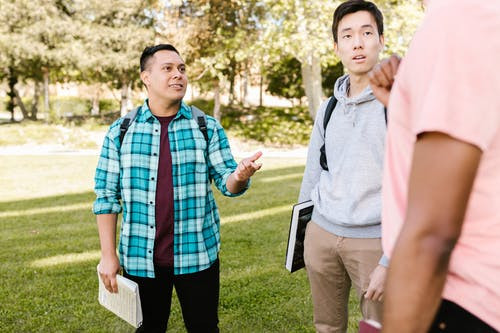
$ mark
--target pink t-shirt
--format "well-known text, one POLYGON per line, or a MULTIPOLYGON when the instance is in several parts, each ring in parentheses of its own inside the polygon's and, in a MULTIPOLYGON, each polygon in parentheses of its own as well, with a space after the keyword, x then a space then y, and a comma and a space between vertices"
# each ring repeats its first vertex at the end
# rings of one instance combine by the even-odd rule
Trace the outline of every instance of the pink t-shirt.
MULTIPOLYGON (((449 271, 443 297, 458 304, 500 331, 500 0, 481 1, 469 0, 432 0, 422 26, 415 35, 407 55, 401 64, 389 103, 389 115, 383 188, 383 216, 382 220, 384 252, 390 257, 406 213, 408 185, 413 149, 417 134, 432 131, 443 132, 457 139, 478 146, 483 152, 478 172, 469 201, 461 236, 452 255, 449 271)), ((436 160, 447 157, 437 155, 436 160)))

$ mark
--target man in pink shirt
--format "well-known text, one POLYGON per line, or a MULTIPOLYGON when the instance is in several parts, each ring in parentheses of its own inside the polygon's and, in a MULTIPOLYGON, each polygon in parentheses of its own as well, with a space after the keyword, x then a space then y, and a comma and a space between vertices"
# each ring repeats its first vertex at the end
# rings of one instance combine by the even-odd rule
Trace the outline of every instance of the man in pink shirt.
MULTIPOLYGON (((383 322, 383 332, 495 332, 500 330, 500 60, 500 1, 448 0, 430 0, 423 24, 415 35, 406 57, 401 63, 390 95, 388 129, 384 170, 382 236, 384 251, 390 259, 383 322)), ((382 102, 386 101, 400 60, 393 58, 381 65, 372 75, 372 90, 382 102)))

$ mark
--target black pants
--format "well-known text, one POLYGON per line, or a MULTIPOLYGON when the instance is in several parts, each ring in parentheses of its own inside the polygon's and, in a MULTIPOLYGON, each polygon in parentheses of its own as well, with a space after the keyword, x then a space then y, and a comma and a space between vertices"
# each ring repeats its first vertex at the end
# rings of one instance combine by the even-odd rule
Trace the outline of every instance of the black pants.
POLYGON ((455 303, 445 300, 443 300, 429 332, 432 333, 440 333, 444 332, 453 333, 455 332, 460 333, 496 333, 497 331, 487 324, 472 314, 455 303))
POLYGON ((138 283, 143 315, 143 325, 137 329, 136 333, 153 333, 166 331, 170 312, 173 286, 175 287, 182 311, 184 322, 188 333, 214 333, 219 332, 218 323, 219 281, 219 259, 207 269, 193 274, 173 275, 173 268, 155 267, 155 278, 143 278, 129 275, 124 271, 124 276, 138 283))

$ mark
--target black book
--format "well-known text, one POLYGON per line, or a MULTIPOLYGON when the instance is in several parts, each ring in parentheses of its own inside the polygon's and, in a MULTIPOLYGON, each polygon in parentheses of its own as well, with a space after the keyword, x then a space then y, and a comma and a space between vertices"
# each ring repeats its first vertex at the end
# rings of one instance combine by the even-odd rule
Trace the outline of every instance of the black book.
POLYGON ((304 258, 304 240, 307 223, 311 220, 313 209, 313 204, 311 200, 303 202, 294 205, 292 211, 289 234, 285 267, 292 273, 304 267, 305 267, 304 258))

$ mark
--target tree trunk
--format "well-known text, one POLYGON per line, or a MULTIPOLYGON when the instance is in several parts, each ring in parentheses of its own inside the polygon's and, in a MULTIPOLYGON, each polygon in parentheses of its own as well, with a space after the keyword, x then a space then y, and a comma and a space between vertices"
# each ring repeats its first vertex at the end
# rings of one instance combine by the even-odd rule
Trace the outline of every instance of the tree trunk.
POLYGON ((126 79, 122 79, 121 95, 120 112, 121 116, 125 116, 126 115, 128 111, 129 95, 129 88, 130 84, 128 83, 126 79))
POLYGON ((9 67, 9 75, 8 82, 9 90, 8 95, 9 97, 9 101, 7 105, 7 110, 12 113, 11 114, 11 122, 15 122, 14 113, 14 108, 16 104, 15 101, 16 95, 14 91, 15 87, 16 84, 18 80, 14 73, 13 67, 9 67))
POLYGON ((321 72, 320 59, 315 55, 311 52, 305 61, 301 61, 301 71, 304 87, 305 92, 307 97, 309 112, 312 119, 315 119, 316 114, 319 107, 323 98, 323 95, 321 81, 322 83, 321 72))
POLYGON ((248 105, 247 101, 248 93, 248 66, 245 66, 245 70, 243 73, 242 94, 242 104, 246 106, 248 105))
POLYGON ((46 66, 42 68, 43 74, 43 89, 44 97, 43 102, 44 100, 44 105, 43 109, 45 121, 46 123, 49 119, 49 111, 50 107, 49 94, 49 70, 46 66))
POLYGON ((31 112, 30 119, 33 120, 37 120, 38 107, 40 96, 40 83, 39 81, 35 81, 34 84, 34 94, 32 103, 31 108, 31 112))
POLYGON ((235 88, 235 75, 230 74, 230 84, 229 95, 229 99, 228 103, 231 107, 234 103, 234 99, 235 93, 234 94, 235 88))
POLYGON ((13 90, 16 99, 16 103, 20 108, 22 112, 24 120, 25 119, 29 119, 29 115, 27 110, 17 90, 14 86, 13 90))
POLYGON ((92 98, 92 102, 91 115, 95 116, 98 115, 99 115, 100 111, 99 103, 100 97, 100 86, 101 85, 97 84, 95 86, 95 91, 92 98))
POLYGON ((259 106, 262 107, 263 105, 263 73, 261 73, 260 76, 259 93, 259 106))
POLYGON ((213 83, 214 103, 213 115, 216 120, 220 122, 221 121, 220 102, 220 85, 219 87, 220 82, 217 78, 213 83))

